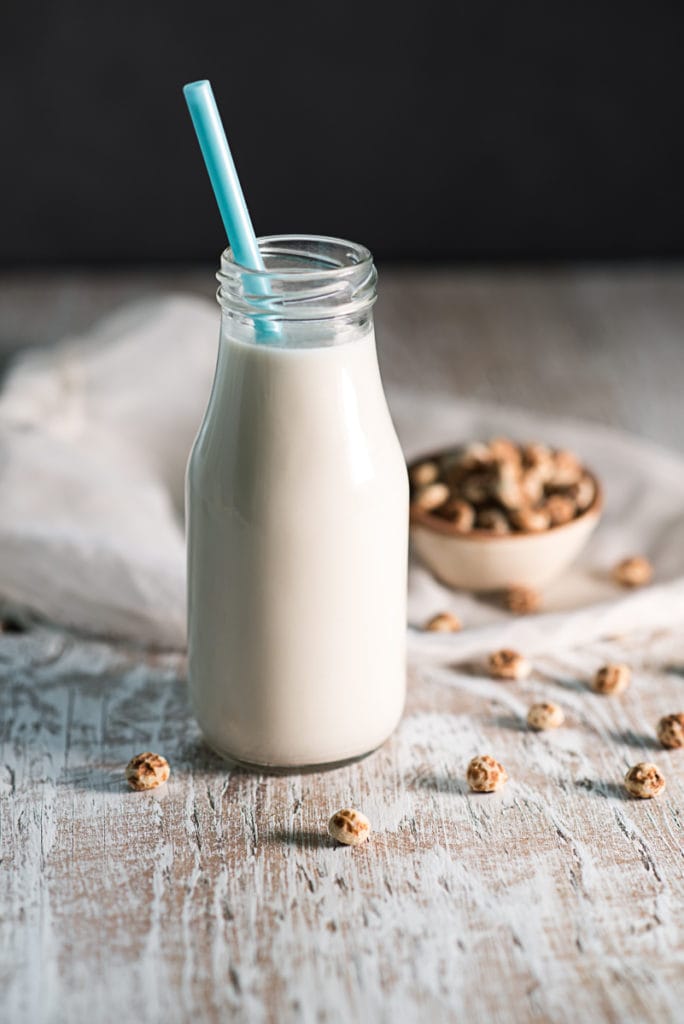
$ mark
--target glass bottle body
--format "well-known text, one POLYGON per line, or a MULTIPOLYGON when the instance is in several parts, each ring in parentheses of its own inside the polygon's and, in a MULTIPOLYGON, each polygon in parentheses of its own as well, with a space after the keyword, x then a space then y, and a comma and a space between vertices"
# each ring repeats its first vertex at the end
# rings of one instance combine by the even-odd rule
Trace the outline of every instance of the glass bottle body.
MULTIPOLYGON (((345 303, 345 315, 300 316, 300 298, 289 304, 287 316, 270 318, 265 327, 257 318, 234 316, 234 305, 224 300, 220 346, 213 392, 189 462, 187 482, 189 609, 189 678, 194 711, 209 743, 219 752, 243 763, 287 768, 337 763, 371 752, 391 734, 400 717, 405 697, 405 663, 408 491, 405 464, 382 390, 369 302, 345 303)), ((320 279, 336 271, 321 266, 318 253, 315 271, 320 279)), ((312 282, 299 282, 297 296, 311 294, 312 282)), ((324 287, 315 301, 325 306, 330 298, 324 287)), ((263 301, 278 309, 278 299, 271 294, 263 301)))

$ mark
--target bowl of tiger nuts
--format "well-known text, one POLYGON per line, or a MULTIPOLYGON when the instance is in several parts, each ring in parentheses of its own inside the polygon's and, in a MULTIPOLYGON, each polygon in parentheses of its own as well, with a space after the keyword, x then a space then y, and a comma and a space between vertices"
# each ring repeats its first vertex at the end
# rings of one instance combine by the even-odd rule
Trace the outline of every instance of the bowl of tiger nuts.
POLYGON ((539 587, 549 582, 572 563, 599 522, 602 506, 601 484, 573 452, 536 442, 518 443, 504 437, 485 442, 474 442, 423 456, 409 464, 411 536, 415 552, 438 579, 452 587, 477 591, 498 590, 513 586, 539 587))

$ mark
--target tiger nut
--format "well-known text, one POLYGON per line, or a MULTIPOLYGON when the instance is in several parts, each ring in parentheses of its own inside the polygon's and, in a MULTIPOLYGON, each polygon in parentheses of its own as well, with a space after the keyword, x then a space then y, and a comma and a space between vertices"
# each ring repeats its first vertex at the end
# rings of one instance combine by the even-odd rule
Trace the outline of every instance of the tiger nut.
POLYGON ((573 452, 566 450, 557 450, 553 456, 553 470, 550 482, 557 487, 567 487, 579 482, 583 475, 583 468, 578 458, 573 452))
POLYGON ((559 728, 564 722, 565 718, 562 708, 557 704, 550 702, 540 702, 532 705, 528 711, 527 722, 530 727, 536 730, 547 730, 559 728))
POLYGON ((543 509, 537 509, 526 507, 511 510, 510 517, 514 526, 521 531, 533 533, 542 532, 548 529, 550 525, 550 519, 548 513, 543 509))
POLYGON ((472 505, 466 500, 450 498, 445 504, 439 507, 436 511, 439 516, 450 522, 457 532, 464 533, 470 532, 473 528, 475 521, 475 511, 472 505))
POLYGON ((449 499, 450 493, 448 486, 440 482, 435 482, 419 489, 413 499, 414 502, 417 506, 426 511, 432 511, 442 505, 449 499))
POLYGON ((461 469, 470 471, 476 468, 481 468, 490 464, 492 459, 490 448, 485 442, 472 442, 459 451, 456 458, 457 463, 461 469))
POLYGON ((595 692, 607 695, 615 695, 621 693, 629 686, 631 678, 631 670, 627 664, 607 664, 599 669, 596 674, 593 681, 593 688, 595 692))
POLYGON ((547 446, 540 443, 533 442, 522 445, 522 451, 523 461, 524 465, 538 475, 544 483, 548 482, 552 477, 554 469, 554 460, 552 450, 547 446))
POLYGON ((469 502, 477 505, 489 500, 492 495, 494 485, 493 480, 489 473, 485 472, 478 472, 470 475, 464 480, 461 486, 462 495, 469 502))
POLYGON ((488 659, 488 665, 491 675, 496 678, 507 680, 520 680, 526 678, 530 673, 531 667, 528 661, 519 653, 510 649, 502 649, 491 654, 488 659))
POLYGON ((631 795, 644 799, 652 798, 660 794, 664 789, 666 785, 665 779, 659 768, 654 763, 640 762, 629 769, 624 778, 624 786, 631 795))
POLYGON ((448 612, 443 612, 437 614, 427 621, 424 628, 426 631, 443 632, 459 632, 462 628, 462 623, 456 616, 448 612))
POLYGON ((516 509, 524 504, 525 497, 521 488, 520 476, 516 466, 509 462, 500 462, 497 466, 491 489, 492 496, 507 509, 516 509))
POLYGON ((328 824, 328 831, 332 838, 345 845, 356 846, 361 844, 368 838, 371 828, 368 818, 359 811, 352 809, 342 809, 332 816, 328 824))
POLYGON ((593 504, 596 494, 596 488, 593 479, 588 474, 584 474, 580 480, 569 488, 567 492, 569 497, 573 500, 579 513, 585 511, 593 504))
POLYGON ((436 462, 429 460, 413 466, 409 469, 409 479, 413 487, 418 488, 424 487, 437 481, 439 476, 439 468, 436 462))
POLYGON ((519 468, 521 461, 521 454, 520 449, 517 444, 508 438, 504 437, 498 437, 489 441, 488 446, 489 452, 491 456, 495 461, 512 464, 514 467, 519 468))
POLYGON ((514 585, 507 588, 503 596, 504 604, 507 609, 515 614, 521 615, 534 613, 539 609, 540 603, 540 596, 538 592, 532 588, 519 585, 514 585))
POLYGON ((560 494, 552 494, 545 502, 543 507, 549 517, 552 526, 564 525, 574 519, 577 509, 575 502, 570 497, 560 494))
POLYGON ((131 788, 138 791, 154 789, 166 782, 170 774, 170 768, 167 760, 161 755, 150 752, 143 752, 130 760, 125 771, 126 778, 131 788))
POLYGON ((469 762, 466 776, 468 784, 474 792, 493 792, 501 788, 509 778, 505 767, 489 755, 480 755, 475 757, 469 762))
POLYGON ((643 556, 633 556, 623 560, 616 565, 613 571, 614 580, 624 587, 632 588, 646 585, 651 582, 653 575, 653 569, 651 564, 647 558, 643 556))
POLYGON ((659 740, 664 747, 674 749, 684 747, 684 713, 675 713, 663 717, 659 720, 657 728, 657 735, 659 740))
POLYGON ((490 506, 482 509, 477 513, 476 524, 477 529, 485 530, 500 535, 506 534, 510 532, 510 528, 508 520, 505 514, 499 509, 490 506))
POLYGON ((520 486, 522 495, 524 500, 520 504, 526 503, 533 506, 538 504, 542 500, 544 493, 544 479, 541 473, 533 468, 522 473, 520 486))

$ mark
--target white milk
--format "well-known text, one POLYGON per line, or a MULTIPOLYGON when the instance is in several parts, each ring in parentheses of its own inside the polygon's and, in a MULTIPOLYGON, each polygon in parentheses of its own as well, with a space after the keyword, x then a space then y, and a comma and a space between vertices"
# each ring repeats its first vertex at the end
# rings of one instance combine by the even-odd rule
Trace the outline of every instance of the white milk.
POLYGON ((194 711, 207 741, 219 752, 246 763, 289 767, 339 762, 372 751, 389 736, 401 715, 405 693, 405 661, 408 488, 404 461, 383 394, 372 327, 368 324, 319 347, 282 347, 222 336, 214 390, 188 467, 189 632, 189 676, 194 711))

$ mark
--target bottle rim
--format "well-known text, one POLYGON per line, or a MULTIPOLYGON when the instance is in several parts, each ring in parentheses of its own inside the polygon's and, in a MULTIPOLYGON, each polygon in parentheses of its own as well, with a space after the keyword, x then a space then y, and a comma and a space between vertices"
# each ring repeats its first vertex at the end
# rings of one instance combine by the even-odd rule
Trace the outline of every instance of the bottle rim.
POLYGON ((216 276, 219 283, 217 298, 224 311, 231 315, 252 318, 303 320, 356 316, 367 310, 375 302, 377 274, 370 251, 362 244, 330 236, 289 234, 259 237, 257 241, 265 264, 265 270, 256 270, 237 263, 231 248, 226 248, 221 255, 221 264, 216 276))

